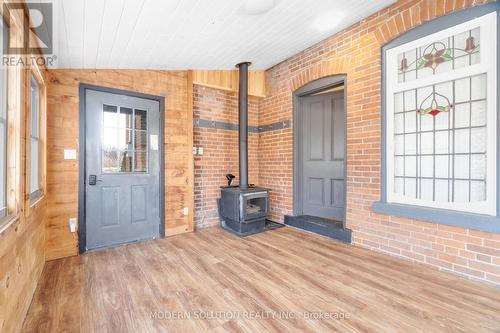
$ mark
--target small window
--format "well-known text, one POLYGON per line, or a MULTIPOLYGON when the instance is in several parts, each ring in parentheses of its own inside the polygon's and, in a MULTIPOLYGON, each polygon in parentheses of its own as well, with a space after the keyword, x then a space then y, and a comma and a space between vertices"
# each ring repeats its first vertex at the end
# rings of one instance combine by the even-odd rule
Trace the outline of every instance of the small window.
POLYGON ((102 173, 146 173, 148 170, 148 134, 147 111, 145 110, 109 105, 103 105, 102 160, 102 173))
POLYGON ((386 92, 386 176, 387 202, 453 210, 482 214, 496 215, 496 176, 497 132, 496 119, 497 115, 496 64, 496 13, 491 13, 387 50, 385 54, 386 92))
MULTIPOLYGON (((8 75, 7 66, 0 67, 0 219, 7 215, 7 140, 8 122, 7 122, 8 106, 7 100, 8 94, 8 75)), ((2 30, 2 34, 0 35, 2 48, 2 54, 6 54, 8 39, 8 27, 1 18, 0 23, 0 29, 2 30)))
POLYGON ((40 107, 39 109, 40 101, 40 87, 36 78, 32 74, 31 79, 31 94, 30 99, 31 103, 30 114, 30 188, 29 188, 31 200, 36 199, 40 194, 40 181, 39 177, 40 167, 40 107))

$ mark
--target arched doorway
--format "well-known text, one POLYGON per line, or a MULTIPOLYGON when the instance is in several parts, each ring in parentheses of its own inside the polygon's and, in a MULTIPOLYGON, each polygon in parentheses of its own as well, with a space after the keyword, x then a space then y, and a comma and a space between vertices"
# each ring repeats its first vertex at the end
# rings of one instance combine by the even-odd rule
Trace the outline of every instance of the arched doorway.
MULTIPOLYGON (((301 223, 311 224, 320 230, 345 230, 346 194, 346 120, 345 75, 334 75, 315 80, 294 91, 293 137, 294 141, 294 187, 293 204, 295 220, 301 223)), ((342 240, 350 241, 350 232, 347 239, 344 234, 342 240)), ((309 231, 316 231, 306 227, 309 231)))

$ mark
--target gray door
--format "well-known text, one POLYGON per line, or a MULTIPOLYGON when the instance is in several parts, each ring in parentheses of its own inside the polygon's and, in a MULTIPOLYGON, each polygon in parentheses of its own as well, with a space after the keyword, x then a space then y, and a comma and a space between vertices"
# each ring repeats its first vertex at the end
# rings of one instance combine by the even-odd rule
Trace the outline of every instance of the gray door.
POLYGON ((160 215, 160 162, 159 141, 160 119, 159 102, 151 100, 91 90, 86 90, 86 145, 85 149, 86 159, 85 173, 86 207, 85 213, 86 233, 86 246, 88 250, 134 241, 159 237, 160 215))
POLYGON ((303 214, 339 220, 343 220, 344 216, 345 194, 345 174, 344 170, 345 150, 345 117, 343 92, 337 92, 305 97, 301 97, 301 106, 300 141, 302 146, 300 159, 301 169, 300 185, 303 214))

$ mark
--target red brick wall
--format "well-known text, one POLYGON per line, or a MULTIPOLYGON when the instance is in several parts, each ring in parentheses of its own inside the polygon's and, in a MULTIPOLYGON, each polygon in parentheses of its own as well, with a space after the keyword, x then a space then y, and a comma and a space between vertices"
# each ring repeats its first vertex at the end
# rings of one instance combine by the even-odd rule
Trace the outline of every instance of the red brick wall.
POLYGON ((293 209, 292 205, 293 185, 293 169, 292 142, 292 137, 293 133, 291 128, 259 133, 259 150, 258 155, 260 168, 259 171, 259 185, 270 189, 269 196, 270 205, 268 219, 275 221, 282 222, 285 214, 291 214, 293 209))
MULTIPOLYGON (((355 245, 424 263, 471 278, 489 282, 500 285, 500 236, 481 232, 376 214, 371 211, 372 202, 380 200, 380 90, 381 86, 380 51, 382 45, 400 34, 431 19, 454 11, 484 3, 489 1, 455 0, 403 0, 379 12, 322 42, 311 47, 268 70, 266 75, 268 96, 260 102, 259 125, 292 119, 292 92, 310 81, 329 75, 347 74, 347 226, 353 230, 353 241, 355 245)), ((292 130, 285 130, 261 133, 259 143, 259 185, 271 188, 271 216, 274 220, 283 221, 283 214, 292 214, 292 130)))
MULTIPOLYGON (((226 181, 225 175, 231 173, 238 177, 239 172, 238 141, 238 131, 194 126, 194 146, 203 148, 204 152, 203 156, 195 155, 195 228, 210 226, 218 224, 218 217, 216 199, 220 197, 220 186, 225 185, 226 181)), ((194 85, 193 104, 194 118, 238 124, 238 98, 236 93, 194 85)), ((258 144, 258 133, 249 133, 249 183, 258 183, 259 168, 257 152, 258 144)), ((258 126, 258 100, 250 96, 249 101, 249 126, 258 126)), ((238 183, 239 179, 235 178, 234 183, 238 183)))

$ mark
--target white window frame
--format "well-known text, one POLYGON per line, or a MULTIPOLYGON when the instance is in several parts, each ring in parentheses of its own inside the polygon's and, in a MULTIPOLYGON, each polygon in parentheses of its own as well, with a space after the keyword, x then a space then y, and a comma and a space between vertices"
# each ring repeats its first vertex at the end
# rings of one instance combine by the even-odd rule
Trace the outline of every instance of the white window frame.
POLYGON ((493 12, 424 37, 387 50, 385 56, 386 60, 385 64, 386 112, 385 134, 386 150, 386 191, 388 203, 404 204, 442 209, 446 209, 479 214, 497 215, 497 173, 497 93, 497 13, 493 12), (437 202, 407 197, 394 192, 394 95, 399 92, 437 84, 443 82, 455 80, 485 73, 487 74, 487 124, 486 201, 469 203, 437 202), (481 41, 480 62, 474 65, 402 83, 398 83, 398 54, 423 46, 444 38, 477 28, 480 27, 481 41))

